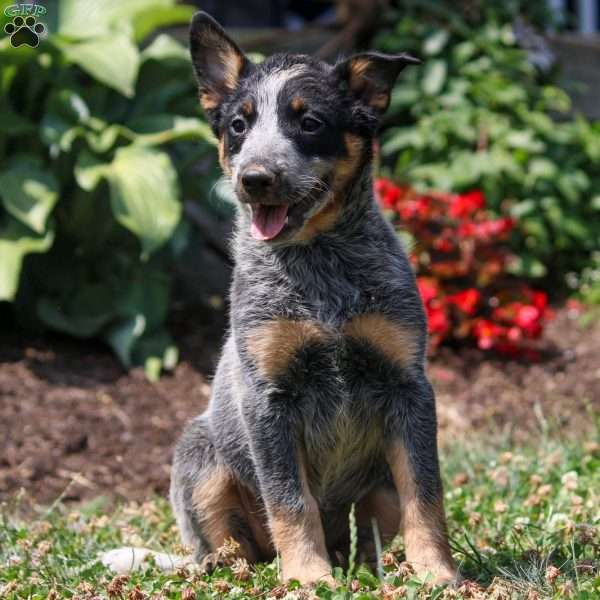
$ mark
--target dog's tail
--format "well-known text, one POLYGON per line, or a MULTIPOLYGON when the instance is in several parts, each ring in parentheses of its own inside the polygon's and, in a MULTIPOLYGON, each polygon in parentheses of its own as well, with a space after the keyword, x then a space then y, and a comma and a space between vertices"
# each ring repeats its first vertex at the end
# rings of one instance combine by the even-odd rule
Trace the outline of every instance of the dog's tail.
POLYGON ((143 563, 149 559, 153 561, 161 570, 168 572, 181 568, 194 563, 193 556, 183 556, 166 553, 157 552, 146 548, 128 547, 115 549, 102 553, 99 558, 104 565, 117 574, 126 574, 139 568, 143 563))

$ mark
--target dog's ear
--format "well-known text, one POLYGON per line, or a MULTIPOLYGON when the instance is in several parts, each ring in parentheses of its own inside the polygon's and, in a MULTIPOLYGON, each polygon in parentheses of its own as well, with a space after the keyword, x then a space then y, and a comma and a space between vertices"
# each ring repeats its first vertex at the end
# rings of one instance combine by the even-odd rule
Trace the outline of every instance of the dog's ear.
POLYGON ((392 88, 399 74, 407 65, 420 64, 420 60, 407 54, 389 55, 376 52, 368 52, 355 55, 337 64, 334 69, 339 78, 345 83, 350 94, 367 106, 380 113, 385 112, 389 105, 392 88))
POLYGON ((218 23, 205 12, 198 12, 193 16, 190 28, 190 49, 193 67, 199 84, 200 102, 207 113, 216 111, 222 102, 236 89, 241 78, 249 72, 252 64, 233 40, 229 37, 218 23))

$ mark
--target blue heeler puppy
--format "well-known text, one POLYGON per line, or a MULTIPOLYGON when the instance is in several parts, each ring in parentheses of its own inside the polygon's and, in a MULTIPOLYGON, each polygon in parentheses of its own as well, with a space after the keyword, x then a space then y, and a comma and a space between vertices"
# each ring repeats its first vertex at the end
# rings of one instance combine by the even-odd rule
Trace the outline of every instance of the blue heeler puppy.
POLYGON ((439 581, 453 581, 457 573, 448 545, 437 451, 434 394, 425 372, 426 323, 413 272, 396 236, 377 208, 372 193, 372 143, 399 71, 418 60, 406 55, 391 56, 372 52, 355 55, 333 66, 304 55, 276 55, 257 65, 251 62, 210 16, 200 12, 193 18, 190 34, 192 60, 199 85, 200 102, 219 141, 219 160, 237 195, 237 221, 234 242, 235 269, 231 293, 231 325, 215 377, 209 408, 190 423, 176 447, 170 495, 183 542, 193 547, 198 562, 232 538, 239 543, 241 555, 251 562, 281 557, 282 577, 306 583, 322 579, 331 582, 331 562, 347 552, 349 539, 348 512, 355 503, 360 547, 366 560, 374 558, 373 517, 384 542, 403 534, 407 558, 418 572, 432 572, 439 581))

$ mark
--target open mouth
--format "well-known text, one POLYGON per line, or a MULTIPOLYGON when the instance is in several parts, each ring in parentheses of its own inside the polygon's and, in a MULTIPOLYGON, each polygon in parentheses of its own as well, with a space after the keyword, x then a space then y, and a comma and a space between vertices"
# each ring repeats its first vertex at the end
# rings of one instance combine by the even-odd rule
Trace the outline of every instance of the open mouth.
POLYGON ((278 236, 285 226, 287 221, 289 205, 285 204, 279 205, 252 204, 252 211, 251 234, 254 239, 261 240, 271 240, 278 236))

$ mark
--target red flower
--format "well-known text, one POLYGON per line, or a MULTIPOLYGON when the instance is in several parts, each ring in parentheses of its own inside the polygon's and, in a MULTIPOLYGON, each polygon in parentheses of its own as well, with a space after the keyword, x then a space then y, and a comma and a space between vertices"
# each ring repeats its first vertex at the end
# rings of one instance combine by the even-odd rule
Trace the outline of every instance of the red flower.
POLYGON ((422 219, 428 216, 430 205, 429 199, 424 197, 418 197, 415 199, 405 200, 399 204, 398 211, 402 219, 406 221, 414 218, 418 218, 422 219))
POLYGON ((516 323, 527 336, 533 338, 539 337, 541 333, 542 329, 540 322, 541 317, 541 313, 539 309, 532 305, 524 305, 519 308, 516 315, 516 323))
POLYGON ((474 334, 477 339, 478 347, 485 350, 490 349, 500 340, 506 335, 506 328, 492 321, 484 319, 479 319, 474 326, 474 334))
POLYGON ((423 302, 426 305, 432 300, 438 296, 439 290, 437 285, 434 280, 429 278, 419 277, 417 279, 417 286, 423 302))
POLYGON ((431 334, 435 334, 441 338, 450 330, 450 322, 444 308, 442 307, 434 307, 428 306, 427 311, 428 329, 431 334))
POLYGON ((507 217, 501 219, 482 221, 475 224, 473 233, 475 237, 481 240, 488 240, 495 237, 500 237, 511 231, 514 226, 514 219, 507 217))
POLYGON ((548 298, 546 293, 542 291, 535 291, 535 290, 531 292, 531 301, 534 306, 543 313, 546 310, 548 298))
POLYGON ((451 217, 458 219, 459 218, 465 218, 470 216, 475 212, 484 208, 485 204, 485 199, 482 192, 479 190, 474 190, 467 193, 454 196, 451 203, 449 212, 451 217))
POLYGON ((468 315, 472 315, 475 314, 477 307, 481 299, 481 295, 479 291, 473 287, 469 289, 465 290, 446 297, 446 301, 450 304, 452 304, 464 313, 468 315))
POLYGON ((374 187, 376 196, 380 204, 386 209, 395 209, 398 202, 402 196, 402 192, 401 188, 395 185, 391 180, 380 178, 375 181, 374 187))

